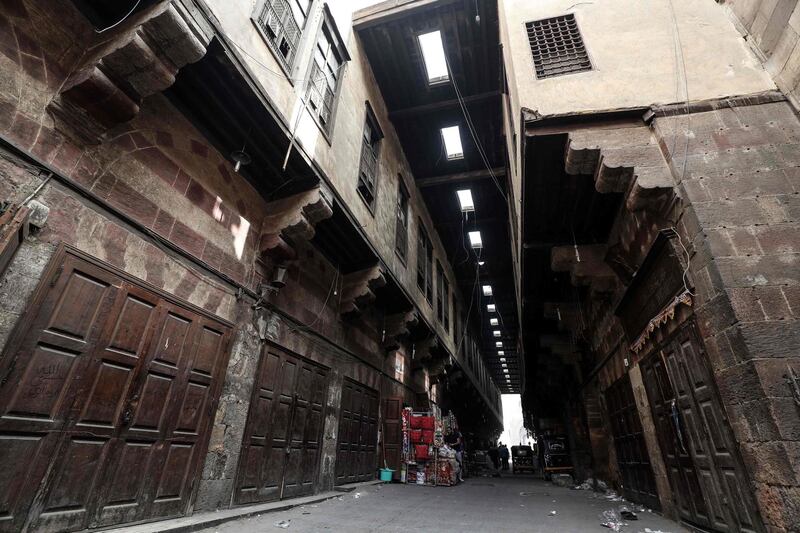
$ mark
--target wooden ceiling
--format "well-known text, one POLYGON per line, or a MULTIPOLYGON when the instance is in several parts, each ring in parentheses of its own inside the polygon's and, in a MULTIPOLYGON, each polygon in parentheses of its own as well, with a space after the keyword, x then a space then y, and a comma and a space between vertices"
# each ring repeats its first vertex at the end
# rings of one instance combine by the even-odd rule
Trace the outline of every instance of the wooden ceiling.
POLYGON ((355 13, 354 24, 388 108, 389 114, 455 272, 464 303, 460 311, 466 315, 472 295, 471 328, 480 334, 482 353, 502 392, 508 392, 498 359, 492 329, 502 329, 504 349, 515 389, 519 391, 520 377, 516 351, 518 327, 507 201, 505 142, 502 125, 502 100, 503 76, 496 0, 392 0, 355 13), (440 30, 452 79, 444 83, 429 85, 417 37, 421 34, 440 30), (447 161, 440 130, 452 125, 459 125, 464 153, 463 159, 447 161), (480 256, 486 264, 479 269, 477 287, 475 255, 470 248, 465 235, 472 230, 481 230, 484 247, 480 256), (471 188, 476 210, 465 222, 459 207, 455 190, 471 188), (490 327, 485 304, 495 302, 502 320, 500 328, 490 327), (494 296, 488 299, 479 294, 481 284, 492 284, 494 296), (474 139, 464 115, 469 115, 474 128, 474 139), (482 147, 487 161, 480 155, 478 144, 482 147), (496 180, 491 178, 487 166, 496 174, 496 180))

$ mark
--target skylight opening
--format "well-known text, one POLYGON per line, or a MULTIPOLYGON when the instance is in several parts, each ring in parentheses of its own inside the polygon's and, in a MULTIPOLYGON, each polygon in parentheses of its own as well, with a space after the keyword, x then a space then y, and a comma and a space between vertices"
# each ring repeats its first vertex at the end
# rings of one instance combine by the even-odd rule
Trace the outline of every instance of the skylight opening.
POLYGON ((482 240, 480 231, 470 231, 468 234, 470 242, 471 247, 474 249, 482 249, 482 240))
POLYGON ((496 318, 491 318, 490 320, 490 324, 491 326, 495 326, 499 324, 499 320, 496 318))
POLYGON ((494 330, 493 332, 493 336, 496 337, 500 337, 502 336, 502 332, 499 330, 494 330))
POLYGON ((499 356, 504 356, 505 354, 503 350, 501 350, 497 352, 499 356))
POLYGON ((446 127, 441 129, 441 134, 443 139, 448 161, 449 160, 463 159, 463 149, 460 134, 460 128, 457 126, 446 127))
POLYGON ((500 359, 501 363, 505 363, 506 362, 506 358, 502 357, 500 359))
POLYGON ((484 266, 485 265, 485 261, 478 261, 478 265, 480 266, 484 266))
POLYGON ((473 198, 470 189, 466 189, 462 190, 458 190, 457 195, 460 205, 462 212, 469 212, 474 211, 475 207, 473 198))
POLYGON ((507 364, 503 363, 501 366, 504 368, 507 368, 507 364))
POLYGON ((503 343, 500 341, 499 341, 495 343, 496 347, 500 348, 503 347, 503 343))
POLYGON ((487 307, 488 312, 495 312, 496 310, 496 305, 494 304, 488 304, 487 307))
MULTIPOLYGON (((486 296, 492 296, 492 289, 491 285, 483 285, 482 287, 483 295, 486 296)), ((489 306, 493 307, 495 306, 491 305, 489 306)), ((490 309, 491 312, 494 309, 490 309)))
POLYGON ((442 38, 440 30, 419 35, 418 40, 422 54, 428 80, 428 84, 434 84, 441 83, 449 79, 442 38))

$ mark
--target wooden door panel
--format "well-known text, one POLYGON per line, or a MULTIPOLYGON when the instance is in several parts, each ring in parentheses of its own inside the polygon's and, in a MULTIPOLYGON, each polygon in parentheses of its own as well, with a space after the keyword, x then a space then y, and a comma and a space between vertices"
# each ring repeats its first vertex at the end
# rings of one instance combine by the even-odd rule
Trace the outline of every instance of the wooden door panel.
POLYGON ((628 499, 655 509, 660 509, 660 504, 639 415, 629 377, 625 374, 604 392, 619 468, 622 475, 625 495, 628 499))
POLYGON ((204 447, 226 357, 229 327, 186 307, 112 267, 71 249, 62 248, 54 257, 39 286, 34 301, 12 337, 0 362, 0 373, 9 383, 0 387, 0 438, 15 442, 0 449, 0 470, 15 472, 12 462, 16 459, 23 482, 0 478, 7 520, 0 519, 0 530, 68 531, 160 516, 174 516, 185 512, 199 465, 199 449, 204 447), (202 322, 212 324, 222 336, 207 359, 213 362, 211 375, 203 377, 203 401, 181 376, 188 374, 190 330, 185 326, 202 322), (162 481, 178 476, 180 487, 167 483, 172 493, 169 506, 157 505, 162 481), (191 442, 177 443, 173 429, 179 419, 192 428, 191 442), (181 415, 179 400, 191 408, 187 410, 194 418, 181 415), (191 452, 182 459, 173 449, 182 446, 191 452))
POLYGON ((386 461, 390 469, 395 470, 394 477, 398 479, 401 463, 402 441, 402 433, 401 414, 403 402, 402 398, 398 397, 391 397, 383 400, 382 420, 383 430, 382 446, 384 447, 382 455, 386 457, 386 461))
POLYGON ((321 439, 323 402, 327 388, 327 369, 268 346, 261 357, 245 429, 244 443, 239 465, 235 501, 239 504, 289 497, 314 492, 318 471, 318 459, 321 439))
POLYGON ((650 362, 643 362, 647 387, 661 443, 681 517, 689 522, 721 532, 732 531, 763 531, 732 433, 724 415, 708 363, 705 357, 692 320, 683 325, 673 338, 664 343, 662 350, 649 358, 650 362))

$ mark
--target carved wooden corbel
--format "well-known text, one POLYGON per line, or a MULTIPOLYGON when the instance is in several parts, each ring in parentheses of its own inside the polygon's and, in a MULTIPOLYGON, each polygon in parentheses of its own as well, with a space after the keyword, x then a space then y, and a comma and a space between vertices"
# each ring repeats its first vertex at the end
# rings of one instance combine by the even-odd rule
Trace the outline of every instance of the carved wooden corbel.
POLYGON ((630 211, 659 210, 663 208, 665 200, 674 196, 674 184, 669 167, 649 128, 642 125, 607 129, 594 128, 571 131, 568 136, 565 158, 565 169, 567 173, 575 175, 580 174, 594 176, 596 190, 601 193, 627 193, 626 206, 630 211))
POLYGON ((411 333, 410 329, 414 327, 419 321, 419 315, 415 309, 410 311, 386 316, 385 321, 383 347, 387 352, 398 349, 402 339, 408 337, 411 333))
POLYGON ((375 265, 375 266, 362 270, 344 275, 343 277, 340 313, 344 315, 359 315, 363 310, 364 306, 375 300, 375 295, 374 290, 385 285, 386 281, 381 265, 375 265))
POLYGON ((89 46, 83 66, 72 74, 48 106, 58 130, 84 144, 99 144, 107 130, 119 124, 130 121, 138 114, 140 102, 146 97, 165 90, 173 84, 180 68, 205 56, 210 37, 195 29, 189 15, 174 1, 170 0, 131 16, 131 24, 111 33, 98 35, 95 42, 89 46))
POLYGON ((556 246, 551 249, 551 269, 556 272, 569 272, 572 284, 576 286, 591 286, 592 292, 604 293, 613 290, 617 282, 616 274, 605 261, 606 251, 606 245, 581 245, 577 246, 556 246))
POLYGON ((292 196, 269 202, 266 207, 267 215, 264 220, 259 247, 260 254, 266 259, 279 263, 284 263, 296 259, 296 252, 295 247, 298 242, 310 240, 314 235, 314 227, 319 221, 333 216, 331 196, 325 187, 321 186, 292 196))

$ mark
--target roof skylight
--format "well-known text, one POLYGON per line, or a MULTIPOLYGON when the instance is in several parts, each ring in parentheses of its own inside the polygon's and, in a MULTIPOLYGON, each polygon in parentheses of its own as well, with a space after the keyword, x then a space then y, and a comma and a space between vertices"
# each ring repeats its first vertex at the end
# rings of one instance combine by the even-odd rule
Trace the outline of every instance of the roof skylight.
POLYGON ((502 336, 502 332, 499 330, 494 330, 493 332, 493 336, 496 337, 500 337, 502 336))
POLYGON ((499 356, 504 356, 505 354, 503 350, 501 350, 497 352, 499 356))
POLYGON ((490 312, 495 312, 496 310, 496 305, 494 304, 488 304, 487 306, 487 310, 490 312))
POLYGON ((464 154, 460 135, 460 128, 457 126, 446 127, 441 129, 441 135, 442 135, 448 160, 462 159, 464 154))
POLYGON ((499 322, 497 318, 491 318, 490 321, 490 325, 495 326, 499 324, 499 322))
POLYGON ((446 81, 449 79, 441 32, 437 30, 432 32, 419 35, 418 40, 422 54, 429 85, 446 81))
POLYGON ((463 212, 467 212, 474 211, 475 207, 473 198, 470 189, 456 190, 462 213, 463 212))
POLYGON ((492 294, 492 289, 491 285, 483 285, 482 287, 483 295, 486 296, 491 296, 492 294))
POLYGON ((478 249, 482 248, 482 242, 481 235, 480 231, 470 231, 468 234, 470 242, 471 248, 478 249))
POLYGON ((495 343, 496 347, 501 348, 503 347, 503 343, 500 341, 498 341, 495 343))

